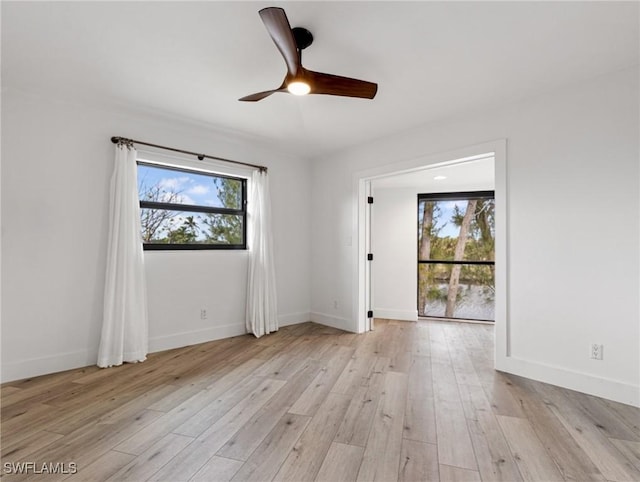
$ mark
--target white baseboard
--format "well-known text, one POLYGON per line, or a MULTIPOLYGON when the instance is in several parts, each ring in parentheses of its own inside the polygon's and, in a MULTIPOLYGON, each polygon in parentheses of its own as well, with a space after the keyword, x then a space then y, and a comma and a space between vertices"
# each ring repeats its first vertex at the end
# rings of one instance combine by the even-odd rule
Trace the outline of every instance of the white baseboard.
POLYGON ((178 333, 150 338, 149 341, 149 352, 151 353, 188 346, 241 335, 246 334, 246 328, 244 323, 232 324, 212 327, 205 329, 178 333))
POLYGON ((640 387, 627 383, 615 380, 603 378, 581 372, 514 357, 502 357, 501 361, 497 361, 496 368, 501 371, 565 388, 634 406, 640 408, 640 387))
MULTIPOLYGON (((151 338, 149 342, 149 347, 150 353, 192 345, 245 334, 246 330, 244 322, 213 327, 202 330, 192 331, 151 338)), ((300 312, 281 315, 278 315, 278 322, 279 326, 286 326, 306 322, 310 320, 310 312, 300 312)))
POLYGON ((417 310, 402 310, 379 308, 373 308, 374 317, 376 318, 391 319, 395 320, 412 321, 418 321, 418 314, 417 310))
POLYGON ((2 362, 1 378, 0 382, 3 383, 58 372, 79 368, 95 364, 97 359, 97 346, 96 351, 92 352, 84 350, 58 354, 35 358, 19 360, 14 362, 2 362))
MULTIPOLYGON (((3 363, 0 378, 0 383, 7 382, 94 365, 97 359, 97 346, 95 351, 84 350, 36 358, 3 363)), ((192 345, 245 334, 246 330, 244 323, 237 323, 208 328, 206 329, 153 337, 149 339, 149 349, 150 353, 192 345)), ((312 315, 308 312, 300 312, 281 315, 278 316, 279 327, 310 321, 312 315)))
MULTIPOLYGON (((640 408, 640 387, 624 382, 599 377, 559 367, 513 357, 498 357, 496 368, 501 371, 589 394, 640 408)), ((95 364, 97 357, 97 351, 80 350, 71 352, 11 362, 2 363, 1 383, 78 368, 95 364)), ((202 330, 187 332, 152 338, 149 343, 150 353, 240 335, 246 332, 244 324, 230 324, 202 330)), ((281 326, 305 322, 310 320, 317 323, 352 332, 351 320, 323 313, 313 312, 302 312, 278 316, 281 326)), ((376 316, 381 318, 402 319, 397 316, 387 316, 383 310, 375 312, 376 316)))
POLYGON ((307 322, 311 320, 311 312, 299 312, 297 313, 293 313, 281 315, 278 316, 278 323, 280 327, 287 326, 307 322))
POLYGON ((353 322, 348 319, 327 314, 323 313, 315 312, 311 312, 311 321, 320 324, 328 326, 350 332, 354 332, 353 327, 353 322))

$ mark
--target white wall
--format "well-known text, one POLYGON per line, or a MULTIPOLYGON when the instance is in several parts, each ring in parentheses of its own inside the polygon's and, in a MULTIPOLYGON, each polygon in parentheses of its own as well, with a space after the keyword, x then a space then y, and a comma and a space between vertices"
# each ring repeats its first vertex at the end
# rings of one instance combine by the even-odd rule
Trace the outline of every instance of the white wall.
POLYGON ((355 261, 352 246, 358 239, 354 175, 360 171, 386 165, 401 164, 405 161, 503 138, 507 138, 508 242, 508 298, 511 353, 507 365, 500 368, 511 372, 628 403, 640 404, 639 249, 639 86, 637 70, 631 69, 602 77, 504 107, 432 124, 344 152, 313 164, 312 287, 312 318, 319 321, 331 319, 334 325, 355 331, 354 306, 358 300, 353 288, 355 261), (594 361, 588 358, 590 343, 604 343, 604 361, 594 361), (332 308, 335 299, 341 300, 337 309, 332 308))
MULTIPOLYGON (((308 321, 310 304, 310 223, 309 218, 310 162, 284 154, 266 142, 149 113, 134 112, 123 106, 51 99, 45 95, 5 89, 2 94, 2 381, 6 381, 95 363, 101 325, 107 226, 108 188, 115 149, 109 137, 118 135, 264 165, 269 167, 272 197, 275 250, 280 321, 284 324, 308 321)), ((246 251, 195 251, 191 252, 146 252, 150 322, 150 349, 159 350, 244 333, 244 305, 247 264, 246 251), (200 308, 207 308, 208 320, 200 320, 200 308)))

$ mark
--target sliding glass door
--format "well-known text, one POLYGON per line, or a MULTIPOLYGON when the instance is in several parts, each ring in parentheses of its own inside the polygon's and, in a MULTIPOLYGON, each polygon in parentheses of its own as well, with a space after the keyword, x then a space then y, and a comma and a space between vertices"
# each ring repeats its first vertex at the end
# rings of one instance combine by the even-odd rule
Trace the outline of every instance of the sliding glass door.
POLYGON ((494 264, 495 231, 494 222, 494 192, 490 191, 426 194, 418 194, 418 316, 494 321, 494 296, 495 292, 494 277, 495 273, 494 264))

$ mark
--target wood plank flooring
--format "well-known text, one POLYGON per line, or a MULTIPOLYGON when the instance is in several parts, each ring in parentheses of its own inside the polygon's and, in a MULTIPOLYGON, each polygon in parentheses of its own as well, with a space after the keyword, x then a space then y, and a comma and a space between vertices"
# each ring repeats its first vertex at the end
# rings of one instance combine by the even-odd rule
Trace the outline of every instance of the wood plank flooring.
POLYGON ((90 367, 5 384, 1 388, 2 480, 221 481, 363 482, 474 481, 640 481, 640 409, 494 371, 493 366, 493 326, 439 321, 404 322, 376 319, 376 331, 359 336, 311 323, 286 327, 260 339, 244 336, 149 355, 147 362, 102 370, 90 367), (32 465, 29 473, 7 474, 7 469, 29 461, 42 471, 42 464, 75 464, 78 473, 35 474, 32 465))

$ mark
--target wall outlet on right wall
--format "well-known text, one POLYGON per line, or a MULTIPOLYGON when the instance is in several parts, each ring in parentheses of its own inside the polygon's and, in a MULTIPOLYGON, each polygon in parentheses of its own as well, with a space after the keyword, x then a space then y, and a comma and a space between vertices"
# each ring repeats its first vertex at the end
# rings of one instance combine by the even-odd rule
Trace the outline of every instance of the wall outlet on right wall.
POLYGON ((602 360, 603 358, 603 345, 601 344, 592 344, 591 347, 590 353, 590 357, 591 359, 602 360))

